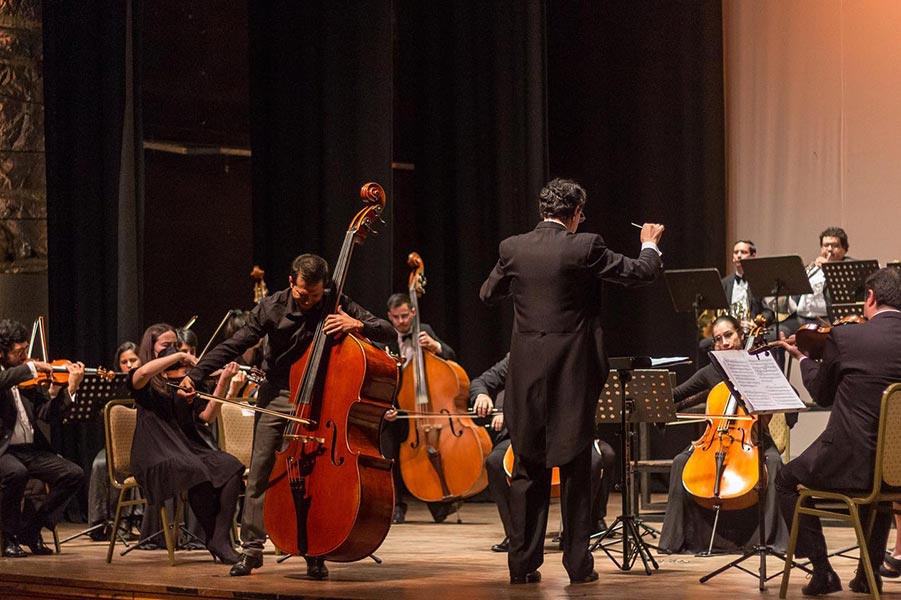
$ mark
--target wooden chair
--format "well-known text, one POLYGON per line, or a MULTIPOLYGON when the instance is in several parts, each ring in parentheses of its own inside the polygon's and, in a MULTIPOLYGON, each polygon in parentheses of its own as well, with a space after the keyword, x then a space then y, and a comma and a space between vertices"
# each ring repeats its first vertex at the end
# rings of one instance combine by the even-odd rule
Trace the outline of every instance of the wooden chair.
POLYGON ((866 555, 866 539, 872 530, 878 504, 901 500, 901 491, 883 491, 883 485, 895 488, 901 487, 901 383, 895 383, 887 388, 882 397, 876 452, 873 486, 869 491, 843 493, 805 488, 801 488, 791 529, 779 597, 786 597, 798 534, 800 514, 804 514, 849 522, 854 528, 858 545, 863 555, 863 564, 872 597, 878 600, 879 596, 872 566, 866 555), (835 509, 819 506, 803 506, 806 499, 834 502, 841 508, 835 509), (861 524, 858 509, 862 506, 872 506, 866 529, 861 524))
MULTIPOLYGON (((111 563, 118 530, 122 516, 122 509, 126 507, 147 504, 145 497, 135 497, 135 491, 139 490, 139 485, 131 473, 131 451, 136 423, 136 411, 132 399, 110 401, 104 408, 105 439, 108 468, 111 485, 120 491, 113 523, 107 557, 107 563, 111 563)), ((162 524, 170 565, 174 565, 175 535, 175 524, 180 522, 183 505, 180 498, 176 510, 176 518, 172 523, 168 520, 164 503, 160 510, 162 524)))

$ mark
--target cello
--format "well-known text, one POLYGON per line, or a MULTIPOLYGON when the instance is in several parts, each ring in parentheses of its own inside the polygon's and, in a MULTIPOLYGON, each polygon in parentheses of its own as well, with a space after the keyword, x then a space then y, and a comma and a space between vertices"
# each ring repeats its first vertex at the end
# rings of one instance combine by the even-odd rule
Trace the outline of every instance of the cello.
MULTIPOLYGON (((341 562, 350 562, 370 556, 383 541, 390 526, 394 503, 391 462, 381 456, 379 449, 379 430, 384 413, 391 408, 398 378, 397 364, 386 354, 355 333, 336 339, 323 333, 323 320, 318 325, 311 345, 290 370, 290 390, 295 416, 302 421, 291 421, 285 431, 286 447, 277 453, 264 502, 264 521, 272 542, 285 552, 341 562)), ((346 234, 335 270, 333 292, 325 298, 325 315, 337 311, 354 247, 362 244, 385 205, 384 191, 377 183, 368 183, 360 190, 366 206, 355 215, 346 234)))
POLYGON ((469 379, 462 367, 453 361, 446 361, 423 349, 419 344, 420 322, 418 299, 424 292, 425 280, 423 260, 415 251, 408 256, 408 264, 412 269, 409 278, 409 293, 413 318, 412 330, 413 358, 405 368, 397 398, 398 406, 412 417, 407 438, 401 445, 399 453, 400 471, 405 484, 412 495, 426 502, 447 501, 471 496, 487 488, 487 472, 484 465, 485 458, 491 450, 490 436, 483 428, 476 426, 467 414, 469 379))

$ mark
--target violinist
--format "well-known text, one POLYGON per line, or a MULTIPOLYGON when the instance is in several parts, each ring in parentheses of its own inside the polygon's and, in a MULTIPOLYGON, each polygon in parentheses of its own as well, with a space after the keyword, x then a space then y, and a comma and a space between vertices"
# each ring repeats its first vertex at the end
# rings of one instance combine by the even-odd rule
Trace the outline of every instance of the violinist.
MULTIPOLYGON (((670 477, 667 506, 658 549, 664 553, 700 553, 708 550, 712 533, 713 511, 701 506, 686 493, 683 484, 683 471, 694 449, 690 445, 673 459, 670 477)), ((723 514, 719 520, 713 546, 714 551, 735 551, 755 544, 757 540, 758 511, 756 505, 750 508, 730 511, 723 514)), ((677 413, 705 403, 708 392, 723 381, 713 365, 709 363, 673 390, 677 413)), ((788 538, 788 531, 779 514, 774 484, 766 487, 765 510, 767 544, 783 552, 788 538)), ((740 350, 744 347, 745 336, 740 322, 732 316, 725 315, 716 319, 713 324, 714 350, 740 350)), ((779 453, 767 431, 764 444, 768 481, 772 482, 782 465, 779 453)))
MULTIPOLYGON (((786 341, 779 342, 798 360, 804 384, 818 406, 831 407, 831 413, 825 430, 803 453, 786 465, 775 479, 781 509, 787 523, 792 523, 800 484, 819 489, 868 490, 872 486, 882 394, 888 385, 901 380, 901 269, 883 268, 869 276, 865 283, 864 315, 869 320, 862 324, 835 327, 829 333, 821 362, 808 358, 795 346, 786 341)), ((829 563, 820 519, 802 514, 799 523, 796 556, 810 558, 813 569, 811 580, 801 591, 806 595, 826 594, 842 590, 841 581, 829 563)), ((879 571, 891 522, 889 515, 878 510, 867 548, 878 586, 881 590, 879 571)), ((864 569, 859 566, 855 577, 848 585, 856 593, 870 593, 864 569)), ((868 521, 868 507, 861 507, 861 522, 868 521)))
MULTIPOLYGON (((504 457, 510 445, 509 435, 504 425, 503 405, 504 393, 509 361, 509 352, 503 359, 470 382, 470 400, 473 410, 481 417, 491 416, 490 427, 498 433, 498 441, 485 461, 489 479, 488 488, 492 498, 496 503, 505 534, 504 540, 491 546, 493 552, 508 552, 511 523, 510 500, 510 488, 504 466, 504 457)), ((606 530, 605 518, 610 488, 615 468, 615 452, 609 444, 602 440, 595 440, 591 459, 591 475, 592 523, 594 532, 601 532, 606 530)))
MULTIPOLYGON (((432 328, 428 324, 420 323, 420 336, 418 341, 412 340, 412 328, 415 309, 411 307, 410 296, 405 293, 394 293, 387 300, 388 318, 396 333, 395 338, 386 346, 390 351, 403 359, 403 370, 412 360, 414 352, 413 344, 418 342, 421 347, 446 360, 456 360, 456 353, 447 343, 439 339, 432 328)), ((395 489, 395 507, 392 522, 399 524, 404 523, 407 507, 404 497, 407 493, 397 460, 401 443, 408 437, 408 422, 403 420, 392 420, 396 412, 392 411, 385 415, 387 423, 383 429, 381 437, 382 454, 387 458, 395 460, 392 470, 395 489)), ((427 506, 435 522, 441 523, 460 506, 454 502, 427 502, 427 506)))
MULTIPOLYGON (((143 364, 128 373, 128 384, 137 405, 137 418, 132 449, 132 465, 135 477, 148 501, 148 506, 158 506, 186 491, 190 505, 206 536, 205 545, 215 560, 234 565, 239 558, 229 539, 229 532, 241 486, 244 467, 233 455, 209 447, 197 430, 197 422, 211 423, 218 417, 220 405, 196 400, 190 404, 167 387, 166 381, 183 379, 185 367, 193 365, 196 360, 192 355, 177 350, 178 341, 175 329, 166 324, 155 324, 145 331, 138 354, 143 364)), ((228 377, 220 378, 217 392, 227 385, 228 377)), ((237 365, 232 364, 223 371, 235 374, 237 365)))
MULTIPOLYGON (((294 408, 290 399, 289 378, 291 366, 302 356, 313 340, 313 335, 320 321, 324 321, 324 333, 334 336, 357 332, 375 341, 388 344, 397 336, 388 322, 378 318, 346 296, 342 297, 337 312, 326 315, 323 310, 323 297, 332 294, 328 263, 322 258, 311 253, 296 257, 291 266, 287 288, 262 298, 249 314, 246 324, 232 336, 208 352, 183 379, 181 385, 188 390, 194 390, 204 378, 240 355, 268 336, 262 367, 267 376, 258 393, 257 405, 290 415, 294 408)), ((270 415, 257 414, 255 419, 254 442, 241 525, 242 554, 240 560, 230 571, 231 576, 245 576, 263 565, 263 548, 267 536, 263 516, 263 501, 275 460, 275 454, 283 444, 286 421, 270 415)), ((323 560, 307 557, 307 575, 318 580, 327 577, 328 571, 323 560)))
POLYGON ((84 366, 80 363, 67 364, 68 383, 63 384, 53 381, 46 389, 34 384, 27 388, 19 386, 42 375, 51 375, 51 365, 42 361, 28 360, 28 342, 26 329, 21 323, 7 319, 0 321, 0 527, 4 532, 3 557, 22 557, 28 555, 19 544, 27 546, 33 555, 53 554, 41 538, 41 528, 54 528, 60 519, 65 505, 81 486, 84 475, 80 467, 54 453, 37 424, 37 420, 48 422, 60 419, 71 404, 84 375, 84 366), (50 494, 35 513, 26 502, 26 511, 22 510, 22 500, 29 479, 37 479, 50 485, 50 494))
POLYGON ((482 301, 493 305, 510 298, 516 311, 511 343, 505 415, 516 457, 511 485, 512 526, 508 562, 511 584, 537 583, 542 578, 537 568, 542 564, 552 467, 561 468, 561 501, 564 523, 563 563, 572 584, 583 584, 599 580, 589 548, 591 529, 590 467, 597 402, 609 371, 600 319, 601 281, 632 285, 654 282, 662 266, 658 244, 665 227, 647 222, 640 230, 641 253, 634 259, 608 249, 600 235, 576 232, 585 217, 586 191, 574 181, 554 178, 539 193, 538 208, 542 221, 530 232, 505 239, 499 245, 500 258, 479 291, 482 301))

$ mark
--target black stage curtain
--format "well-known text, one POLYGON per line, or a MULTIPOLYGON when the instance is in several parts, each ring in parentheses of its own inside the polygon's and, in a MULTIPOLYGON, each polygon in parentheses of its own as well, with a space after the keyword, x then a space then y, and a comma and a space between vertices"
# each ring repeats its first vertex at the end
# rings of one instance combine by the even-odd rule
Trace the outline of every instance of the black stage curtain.
POLYGON ((479 301, 479 287, 495 264, 499 240, 533 227, 537 219, 537 194, 546 178, 544 43, 544 11, 540 4, 532 1, 426 3, 404 0, 397 2, 397 95, 399 102, 397 160, 414 163, 414 196, 397 205, 398 230, 393 258, 395 291, 405 290, 409 269, 404 262, 409 251, 417 250, 425 262, 428 285, 420 304, 421 318, 457 350, 459 361, 473 378, 507 353, 512 324, 512 307, 488 308, 479 301))
MULTIPOLYGON (((44 75, 49 259, 49 342, 53 358, 81 360, 89 366, 110 365, 119 340, 120 329, 139 322, 138 213, 140 154, 135 152, 135 140, 140 140, 139 111, 131 111, 132 72, 128 62, 131 3, 103 1, 67 3, 49 2, 43 6, 44 75)), ((90 472, 91 461, 103 442, 102 424, 94 422, 53 430, 56 448, 90 472)))
POLYGON ((392 117, 391 4, 380 0, 249 3, 252 173, 255 261, 267 271, 267 283, 272 290, 285 288, 291 260, 302 252, 318 253, 334 266, 351 219, 362 206, 358 193, 364 183, 374 181, 384 186, 389 200, 380 233, 355 250, 345 291, 357 301, 378 314, 390 289, 390 257, 393 203, 391 180, 392 117))
MULTIPOLYGON (((639 232, 628 223, 661 222, 667 226, 661 245, 665 269, 718 266, 724 275, 725 181, 721 2, 693 1, 659 3, 621 2, 548 3, 548 121, 551 176, 569 176, 581 182, 588 189, 587 219, 581 230, 601 233, 610 248, 635 257, 639 248, 639 232)), ((695 355, 693 316, 675 313, 663 280, 650 287, 632 291, 606 285, 604 296, 604 324, 610 355, 695 355)))

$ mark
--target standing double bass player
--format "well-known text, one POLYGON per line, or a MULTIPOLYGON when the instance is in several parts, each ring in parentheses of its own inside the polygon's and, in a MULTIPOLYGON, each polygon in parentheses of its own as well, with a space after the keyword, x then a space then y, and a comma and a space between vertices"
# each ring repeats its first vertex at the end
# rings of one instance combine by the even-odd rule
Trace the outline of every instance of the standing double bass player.
MULTIPOLYGON (((259 342, 265 336, 269 336, 262 367, 267 379, 260 387, 257 405, 290 415, 294 408, 290 400, 289 376, 292 365, 300 359, 313 341, 313 334, 321 321, 324 334, 334 336, 357 332, 377 342, 388 343, 395 338, 395 331, 388 322, 377 317, 345 296, 341 297, 336 313, 324 314, 324 299, 334 293, 330 286, 331 279, 327 262, 317 255, 305 254, 294 259, 290 271, 288 288, 262 298, 249 315, 246 324, 229 339, 219 344, 202 359, 182 382, 182 386, 191 390, 207 376, 259 342)), ((286 421, 270 415, 257 414, 255 418, 254 442, 241 526, 242 555, 240 561, 231 568, 230 576, 245 576, 263 565, 262 552, 266 537, 263 513, 264 498, 275 459, 275 454, 282 444, 286 421)), ((321 580, 329 575, 323 560, 307 557, 307 575, 321 580)))

